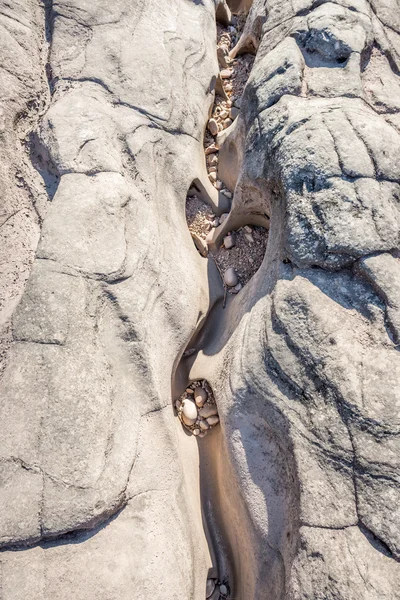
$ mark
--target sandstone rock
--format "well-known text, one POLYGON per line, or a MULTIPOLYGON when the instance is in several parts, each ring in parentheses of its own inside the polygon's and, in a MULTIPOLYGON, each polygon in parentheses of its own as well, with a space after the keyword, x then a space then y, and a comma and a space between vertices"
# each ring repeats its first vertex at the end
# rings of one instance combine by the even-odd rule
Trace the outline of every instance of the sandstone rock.
MULTIPOLYGON (((42 2, 0 2, 0 134, 0 175, 4 198, 0 225, 0 297, 1 321, 0 413, 1 589, 5 600, 78 598, 84 600, 147 598, 204 598, 207 573, 212 599, 226 591, 217 581, 228 581, 232 597, 246 599, 288 599, 395 600, 400 590, 399 473, 399 226, 400 136, 398 7, 391 1, 230 0, 231 10, 249 15, 231 57, 254 53, 255 63, 242 96, 232 102, 241 112, 205 154, 219 153, 218 175, 235 196, 214 243, 245 224, 270 226, 268 251, 257 273, 236 300, 225 294, 213 259, 199 257, 186 227, 183 202, 193 185, 210 206, 219 206, 219 195, 207 177, 203 140, 216 90, 224 96, 215 47, 215 17, 227 24, 230 18, 224 0, 117 2, 70 0, 42 2), (208 377, 224 424, 198 445, 179 424, 171 404, 188 383, 208 377)), ((195 428, 199 438, 206 436, 201 420, 195 428)), ((225 86, 238 94, 237 79, 225 86)))

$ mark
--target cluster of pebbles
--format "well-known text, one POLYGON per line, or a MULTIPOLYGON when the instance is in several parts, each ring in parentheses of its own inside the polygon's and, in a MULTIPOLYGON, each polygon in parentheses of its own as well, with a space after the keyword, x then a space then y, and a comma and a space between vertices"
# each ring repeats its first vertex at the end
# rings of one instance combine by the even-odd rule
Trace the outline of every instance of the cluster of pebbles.
POLYGON ((202 438, 214 427, 219 423, 218 411, 212 391, 207 381, 203 380, 191 384, 185 391, 179 399, 175 401, 175 406, 178 416, 184 427, 194 435, 202 438))
POLYGON ((206 585, 206 600, 222 600, 228 597, 229 593, 229 589, 227 584, 223 583, 216 579, 208 578, 206 585))
MULTIPOLYGON (((228 55, 238 40, 244 21, 237 17, 234 25, 224 28, 218 25, 218 38, 217 49, 223 85, 226 98, 217 95, 215 101, 211 117, 208 123, 204 141, 207 169, 210 180, 217 189, 229 199, 232 200, 232 193, 226 189, 218 178, 218 146, 216 138, 219 132, 230 126, 239 115, 240 100, 254 60, 253 56, 245 54, 233 60, 228 55)), ((231 294, 237 294, 251 278, 261 265, 267 245, 267 232, 261 227, 246 226, 234 232, 229 232, 225 237, 221 246, 213 256, 226 290, 231 294)), ((219 226, 227 217, 228 213, 217 217, 208 205, 198 198, 195 193, 187 197, 186 212, 188 226, 199 252, 206 257, 208 253, 208 242, 214 228, 219 226)))

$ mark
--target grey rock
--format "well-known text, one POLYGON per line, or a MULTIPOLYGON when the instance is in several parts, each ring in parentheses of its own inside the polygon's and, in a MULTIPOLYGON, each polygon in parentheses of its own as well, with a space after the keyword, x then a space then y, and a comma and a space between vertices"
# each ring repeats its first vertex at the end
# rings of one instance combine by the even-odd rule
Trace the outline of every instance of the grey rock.
POLYGON ((235 245, 235 241, 233 236, 231 235, 224 237, 224 246, 226 249, 230 249, 234 247, 235 245))
MULTIPOLYGON (((400 123, 399 111, 400 21, 395 1, 231 0, 231 10, 249 14, 232 57, 244 52, 258 53, 234 123, 218 135, 220 178, 235 193, 231 208, 212 241, 216 249, 226 235, 246 224, 270 227, 267 251, 261 267, 237 298, 226 297, 213 258, 199 257, 185 223, 184 200, 191 187, 220 215, 219 195, 207 177, 203 140, 216 90, 223 93, 215 46, 215 16, 227 22, 229 15, 225 1, 116 2, 63 0, 43 5, 21 0, 0 3, 1 44, 0 178, 5 195, 0 231, 1 368, 0 373, 0 497, 1 589, 4 600, 78 598, 84 600, 147 598, 205 598, 206 576, 215 583, 210 596, 223 594, 214 581, 229 581, 231 596, 248 600, 398 599, 400 587, 399 263, 400 123), (172 398, 180 397, 188 382, 206 378, 212 387, 223 426, 208 434, 206 443, 196 444, 174 414, 172 398)), ((197 438, 207 434, 199 422, 197 438)))
POLYGON ((208 397, 207 393, 204 388, 203 388, 199 386, 195 388, 194 393, 194 397, 196 405, 201 408, 205 403, 206 402, 208 397))
POLYGON ((215 119, 210 119, 208 123, 208 128, 211 134, 214 136, 218 133, 218 125, 215 119))
POLYGON ((226 285, 230 287, 234 287, 236 286, 238 282, 238 278, 234 268, 230 267, 225 271, 224 276, 224 281, 226 285))
POLYGON ((211 405, 207 405, 200 409, 199 413, 201 417, 207 419, 207 418, 218 414, 218 410, 216 406, 211 405))

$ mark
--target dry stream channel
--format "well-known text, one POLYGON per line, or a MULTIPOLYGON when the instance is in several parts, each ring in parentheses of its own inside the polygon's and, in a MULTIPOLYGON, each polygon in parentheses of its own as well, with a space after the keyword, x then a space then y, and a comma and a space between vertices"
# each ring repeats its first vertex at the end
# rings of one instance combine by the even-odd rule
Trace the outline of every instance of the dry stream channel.
MULTIPOLYGON (((220 144, 219 135, 231 126, 240 113, 241 98, 254 61, 254 55, 246 53, 237 53, 237 45, 246 20, 244 14, 232 16, 231 24, 225 26, 217 24, 217 53, 220 71, 220 78, 216 88, 215 100, 204 136, 204 152, 209 180, 223 198, 223 204, 227 210, 218 217, 194 184, 188 193, 186 201, 186 220, 195 246, 200 255, 213 261, 221 278, 224 294, 221 308, 224 310, 231 297, 239 294, 261 266, 267 246, 268 232, 264 227, 245 224, 234 231, 228 231, 216 246, 212 244, 214 232, 228 217, 234 191, 229 189, 219 177, 218 170, 220 144)), ((205 378, 186 382, 185 391, 175 399, 174 408, 185 432, 190 437, 195 436, 199 441, 200 478, 204 479, 202 487, 208 490, 201 498, 202 506, 215 502, 215 494, 212 488, 212 452, 216 449, 211 437, 206 439, 214 428, 216 436, 220 427, 217 402, 211 387, 205 378)), ((219 528, 217 523, 207 523, 207 516, 203 514, 203 524, 207 537, 214 568, 210 569, 206 584, 206 600, 235 599, 235 584, 230 565, 220 565, 212 546, 223 542, 223 532, 211 532, 212 527, 219 528)), ((201 330, 197 330, 182 357, 182 363, 199 350, 194 348, 196 340, 201 339, 201 330)), ((175 386, 175 390, 182 386, 182 382, 175 386)), ((184 366, 183 370, 186 374, 189 370, 184 366)), ((225 548, 225 554, 229 554, 229 550, 225 548)))

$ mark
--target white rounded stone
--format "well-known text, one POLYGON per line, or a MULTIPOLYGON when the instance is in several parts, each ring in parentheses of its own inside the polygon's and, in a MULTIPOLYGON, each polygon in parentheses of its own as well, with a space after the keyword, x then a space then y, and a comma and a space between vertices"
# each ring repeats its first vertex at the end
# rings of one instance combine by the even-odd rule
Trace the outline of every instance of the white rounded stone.
POLYGON ((182 417, 186 425, 193 425, 197 419, 198 413, 196 405, 193 401, 189 399, 185 399, 182 406, 183 407, 182 412, 182 417))

